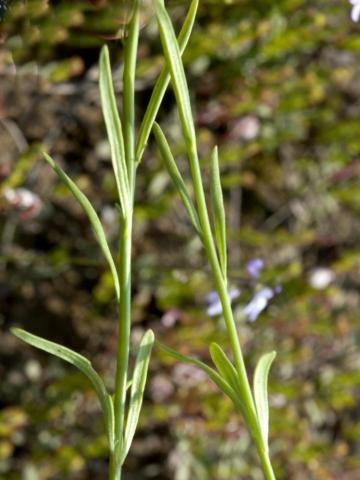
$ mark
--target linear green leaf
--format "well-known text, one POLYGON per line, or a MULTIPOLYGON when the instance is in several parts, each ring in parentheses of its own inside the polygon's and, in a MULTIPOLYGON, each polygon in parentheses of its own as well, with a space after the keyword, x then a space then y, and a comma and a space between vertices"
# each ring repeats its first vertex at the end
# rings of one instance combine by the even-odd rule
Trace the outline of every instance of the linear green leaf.
POLYGON ((126 423, 124 441, 124 448, 122 454, 122 463, 124 462, 129 450, 135 433, 139 418, 142 404, 148 369, 152 349, 154 341, 154 335, 152 330, 148 330, 144 335, 141 341, 139 350, 136 358, 132 380, 130 402, 128 414, 126 423))
POLYGON ((172 25, 171 20, 165 8, 163 0, 155 0, 155 9, 160 32, 160 36, 166 60, 170 73, 179 112, 185 140, 188 150, 196 149, 196 140, 195 129, 193 120, 189 93, 183 65, 181 59, 181 55, 174 31, 172 25))
POLYGON ((238 385, 237 374, 235 369, 231 362, 221 347, 216 343, 214 342, 210 344, 209 351, 213 362, 219 372, 227 382, 231 385, 234 390, 238 390, 238 385))
POLYGON ((220 263, 224 279, 227 279, 227 259, 226 236, 226 222, 222 188, 221 183, 217 147, 214 147, 211 157, 211 165, 210 186, 213 218, 216 244, 219 256, 220 263))
POLYGON ((77 367, 90 381, 94 387, 101 405, 102 411, 105 419, 110 447, 111 449, 114 444, 114 414, 112 401, 100 376, 93 368, 90 361, 86 358, 68 348, 53 342, 49 341, 18 328, 14 328, 10 330, 15 336, 27 343, 41 350, 51 354, 77 367))
POLYGON ((237 409, 244 415, 244 408, 238 397, 238 394, 234 390, 230 384, 220 374, 203 362, 195 358, 184 355, 159 342, 156 342, 157 346, 164 352, 171 356, 177 360, 184 363, 191 364, 199 368, 207 374, 210 379, 214 382, 223 393, 231 399, 237 409))
POLYGON ((120 298, 120 288, 117 270, 110 250, 102 224, 96 212, 87 198, 83 193, 71 179, 54 161, 48 154, 44 153, 44 157, 48 163, 71 192, 82 207, 90 222, 99 245, 110 268, 112 274, 117 300, 120 298))
POLYGON ((106 45, 101 49, 100 60, 100 74, 99 83, 102 108, 108 136, 114 173, 121 207, 123 216, 127 216, 130 207, 129 196, 129 181, 127 168, 125 158, 125 152, 122 128, 120 119, 116 104, 110 64, 109 53, 106 45))
POLYGON ((213 342, 210 346, 209 350, 213 362, 220 374, 227 382, 231 387, 237 396, 238 403, 241 407, 241 412, 246 418, 246 409, 241 399, 241 389, 239 385, 239 381, 237 373, 235 368, 225 353, 222 349, 217 343, 213 342))
POLYGON ((135 164, 135 83, 136 65, 138 44, 139 32, 139 0, 133 0, 134 10, 132 19, 130 23, 128 38, 125 40, 124 57, 123 86, 123 112, 124 134, 124 139, 125 157, 130 187, 133 191, 135 164))
POLYGON ((259 423, 261 430, 265 449, 268 448, 268 439, 269 417, 268 394, 268 377, 271 365, 276 357, 276 352, 274 351, 262 356, 259 360, 255 370, 253 383, 255 404, 259 423))
MULTIPOLYGON (((136 165, 140 162, 157 114, 170 80, 170 75, 167 66, 165 65, 155 85, 139 131, 138 141, 136 151, 136 165)), ((192 31, 198 7, 199 0, 192 0, 191 4, 178 38, 178 43, 181 56, 182 55, 186 47, 192 31)))
POLYGON ((153 128, 154 133, 164 163, 174 183, 177 190, 180 195, 191 220, 196 230, 200 237, 202 236, 200 222, 195 208, 191 199, 184 181, 173 157, 172 153, 165 136, 160 126, 155 121, 153 128))

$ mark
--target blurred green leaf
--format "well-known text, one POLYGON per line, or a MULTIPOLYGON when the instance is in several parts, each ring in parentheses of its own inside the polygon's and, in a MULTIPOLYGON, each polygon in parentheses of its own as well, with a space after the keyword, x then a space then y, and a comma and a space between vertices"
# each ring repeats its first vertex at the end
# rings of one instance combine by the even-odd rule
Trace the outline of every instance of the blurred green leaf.
POLYGON ((53 342, 49 341, 18 328, 14 328, 10 330, 14 335, 26 343, 57 357, 77 367, 90 381, 94 387, 101 405, 106 425, 110 448, 112 448, 114 441, 114 414, 112 401, 100 376, 93 368, 90 361, 81 355, 68 348, 53 342))
POLYGON ((112 161, 122 213, 125 218, 128 214, 130 205, 130 191, 128 174, 125 156, 124 140, 121 123, 116 104, 111 72, 109 53, 107 46, 104 46, 101 51, 100 58, 100 77, 99 81, 102 107, 110 145, 112 161))
POLYGON ((268 448, 268 439, 269 417, 268 394, 268 377, 271 365, 276 356, 276 352, 271 352, 262 356, 259 360, 255 370, 253 384, 254 382, 254 396, 257 414, 265 448, 268 448))
POLYGON ((99 245, 107 261, 111 271, 115 289, 117 300, 120 298, 120 289, 119 280, 116 267, 109 247, 107 241, 106 236, 99 218, 87 197, 83 194, 74 182, 70 178, 54 161, 50 156, 44 153, 45 159, 72 193, 82 207, 90 222, 99 245))
POLYGON ((213 223, 214 227, 216 244, 223 276, 225 280, 227 277, 227 251, 226 228, 226 221, 224 203, 220 175, 218 156, 218 151, 217 147, 214 147, 211 157, 211 172, 210 177, 211 197, 212 203, 213 223))
POLYGON ((124 462, 133 440, 140 415, 147 375, 150 358, 154 340, 154 335, 152 330, 148 330, 144 335, 141 341, 138 353, 136 358, 133 375, 131 383, 131 389, 128 414, 126 424, 124 438, 124 445, 122 455, 122 463, 124 462))

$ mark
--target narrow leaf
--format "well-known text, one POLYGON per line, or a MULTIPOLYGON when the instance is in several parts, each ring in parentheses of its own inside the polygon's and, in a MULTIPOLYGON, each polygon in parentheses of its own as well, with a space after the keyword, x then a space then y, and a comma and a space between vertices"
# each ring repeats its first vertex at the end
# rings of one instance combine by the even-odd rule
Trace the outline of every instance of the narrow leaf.
POLYGON ((157 346, 163 351, 179 361, 184 363, 191 364, 199 368, 207 374, 210 379, 214 382, 223 393, 231 399, 237 409, 244 415, 244 409, 243 405, 239 399, 237 392, 235 392, 233 388, 227 381, 227 380, 220 375, 213 369, 203 362, 197 359, 182 354, 159 342, 157 342, 157 346))
POLYGON ((133 188, 135 165, 135 83, 136 65, 138 44, 139 32, 139 4, 139 0, 133 0, 134 6, 134 11, 130 24, 128 36, 125 42, 124 55, 123 88, 123 112, 124 134, 124 140, 125 156, 129 181, 132 190, 133 188))
POLYGON ((217 369, 222 376, 232 387, 235 391, 239 391, 238 384, 238 379, 236 371, 230 360, 222 349, 216 342, 211 343, 209 350, 212 360, 217 369))
POLYGON ((227 279, 227 260, 226 237, 226 222, 222 188, 221 185, 218 155, 218 150, 216 146, 213 150, 211 158, 211 166, 210 185, 212 205, 212 209, 216 244, 219 256, 220 263, 224 279, 227 279))
POLYGON ((107 241, 105 233, 100 220, 90 202, 77 186, 70 178, 54 161, 50 156, 44 153, 45 159, 63 182, 69 189, 81 206, 82 207, 90 222, 99 245, 110 268, 112 274, 117 300, 120 298, 120 288, 117 270, 109 247, 107 241))
POLYGON ((196 139, 194 123, 192 115, 189 92, 182 62, 179 48, 170 18, 165 8, 163 0, 155 0, 155 9, 160 32, 160 36, 166 60, 170 73, 181 121, 186 144, 189 151, 195 152, 196 146, 196 139))
POLYGON ((11 331, 15 336, 27 343, 41 350, 51 354, 77 367, 90 381, 94 387, 101 405, 102 411, 106 422, 107 430, 110 446, 112 448, 114 441, 114 413, 111 399, 101 378, 98 373, 94 370, 89 360, 76 352, 68 348, 53 342, 44 339, 18 328, 13 328, 11 331))
POLYGON ((216 342, 211 343, 209 351, 213 362, 220 374, 227 382, 231 387, 237 397, 237 401, 241 412, 246 419, 247 417, 247 412, 246 408, 241 399, 241 388, 239 382, 238 376, 235 368, 225 353, 222 349, 216 342))
POLYGON ((268 446, 269 411, 268 400, 268 391, 267 387, 268 383, 268 377, 271 365, 276 356, 276 352, 274 350, 273 352, 265 354, 260 358, 256 367, 254 375, 254 396, 258 419, 261 430, 265 448, 269 447, 268 446))
POLYGON ((191 220, 196 230, 200 237, 202 236, 200 222, 195 208, 189 194, 186 186, 179 170, 178 169, 165 136, 160 126, 155 121, 153 129, 163 161, 171 177, 188 213, 191 220))
POLYGON ((101 51, 100 58, 100 75, 99 82, 102 108, 110 146, 112 162, 119 198, 123 216, 126 217, 129 210, 129 183, 127 167, 126 168, 124 141, 121 123, 116 104, 112 78, 108 47, 104 46, 101 51))
MULTIPOLYGON (((155 85, 146 111, 140 128, 136 152, 136 165, 140 162, 152 128, 165 93, 170 79, 169 71, 166 65, 165 65, 155 85)), ((190 7, 182 28, 178 37, 178 43, 181 56, 182 55, 186 47, 192 31, 198 7, 199 0, 192 0, 190 7)))
POLYGON ((125 431, 123 452, 122 453, 122 463, 124 462, 129 450, 135 433, 139 418, 142 404, 148 369, 152 349, 154 341, 154 335, 152 330, 148 330, 144 335, 141 341, 139 350, 136 359, 132 380, 130 402, 125 431))

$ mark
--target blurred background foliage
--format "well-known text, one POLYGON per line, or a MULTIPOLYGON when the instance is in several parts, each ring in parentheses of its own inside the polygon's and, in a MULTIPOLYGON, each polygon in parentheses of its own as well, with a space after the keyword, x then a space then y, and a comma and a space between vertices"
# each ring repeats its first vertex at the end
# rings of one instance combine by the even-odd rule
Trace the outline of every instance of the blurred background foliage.
MULTIPOLYGON (((270 433, 274 462, 279 480, 354 480, 360 477, 359 355, 360 213, 360 26, 350 23, 348 2, 333 0, 201 0, 197 24, 184 57, 192 96, 205 179, 211 146, 219 144, 229 224, 231 285, 242 292, 234 305, 246 359, 251 372, 260 353, 274 349, 279 352, 270 379, 271 426, 270 433), (241 310, 260 284, 283 288, 255 323, 246 322, 241 310), (265 266, 257 287, 245 271, 244 263, 255 256, 264 259, 265 266)), ((14 324, 77 349, 89 357, 111 387, 114 369, 116 315, 110 278, 82 211, 41 158, 41 151, 47 149, 87 194, 102 217, 111 245, 116 252, 118 227, 113 179, 99 102, 97 64, 100 45, 120 29, 123 17, 117 2, 13 0, 1 25, 0 154, 0 294, 1 298, 0 401, 0 480, 101 479, 106 477, 106 442, 97 401, 86 379, 63 363, 29 348, 8 334, 14 324)), ((207 316, 206 294, 214 288, 203 253, 151 140, 139 170, 134 246, 133 344, 135 348, 142 332, 151 325, 158 339, 179 350, 209 360, 206 344, 216 338, 228 345, 221 318, 207 316)), ((141 424, 126 466, 126 479, 225 480, 262 478, 251 443, 242 422, 226 399, 195 369, 176 363, 156 350, 153 357, 141 424)), ((140 121, 163 61, 151 1, 144 4, 137 81, 137 117, 140 121)), ((181 170, 188 174, 183 144, 171 90, 166 97, 158 120, 165 126, 181 170)), ((116 90, 121 97, 122 40, 111 40, 116 90)), ((180 28, 188 1, 166 1, 176 25, 180 28)))

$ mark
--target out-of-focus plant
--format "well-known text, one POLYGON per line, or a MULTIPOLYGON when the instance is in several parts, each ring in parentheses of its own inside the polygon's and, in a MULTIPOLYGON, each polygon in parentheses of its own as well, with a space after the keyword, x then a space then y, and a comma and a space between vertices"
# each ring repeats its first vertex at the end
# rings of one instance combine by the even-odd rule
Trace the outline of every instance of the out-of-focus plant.
MULTIPOLYGON (((103 47, 100 57, 100 92, 103 113, 107 131, 119 204, 120 229, 119 250, 117 259, 110 250, 102 224, 96 212, 88 199, 71 179, 54 161, 49 155, 45 154, 46 160, 73 194, 87 216, 110 270, 114 286, 119 318, 118 333, 117 363, 114 394, 109 393, 102 379, 92 366, 90 361, 75 351, 32 334, 22 329, 15 328, 11 331, 18 337, 29 344, 62 359, 78 368, 91 382, 99 399, 106 426, 110 459, 109 480, 121 480, 122 466, 128 453, 134 436, 140 413, 150 357, 154 339, 153 331, 149 330, 143 335, 136 358, 133 373, 130 380, 129 367, 131 316, 131 262, 133 213, 136 173, 165 91, 170 80, 170 76, 165 66, 156 84, 140 129, 138 140, 136 143, 135 114, 135 73, 139 33, 140 1, 135 0, 129 21, 128 34, 124 41, 123 106, 123 116, 122 121, 117 108, 112 79, 108 47, 103 47)), ((193 0, 179 36, 179 49, 183 51, 189 39, 198 5, 198 0, 193 0)))
POLYGON ((175 95, 191 172, 196 205, 192 201, 184 180, 177 166, 163 131, 158 124, 154 124, 154 132, 163 161, 180 195, 195 229, 203 244, 210 265, 216 288, 219 297, 233 355, 233 363, 218 343, 210 344, 210 354, 216 370, 198 360, 181 354, 161 344, 162 349, 181 361, 193 364, 205 371, 210 378, 232 401, 236 409, 242 414, 251 433, 259 454, 265 479, 274 480, 275 476, 270 460, 268 440, 269 413, 267 387, 269 370, 277 353, 273 352, 263 355, 259 360, 253 377, 253 389, 251 388, 243 357, 238 333, 231 306, 231 296, 228 289, 226 223, 217 147, 213 149, 211 157, 210 178, 211 216, 207 204, 202 173, 199 160, 196 135, 188 87, 181 57, 171 20, 165 8, 163 0, 155 0, 155 5, 161 40, 175 95))

